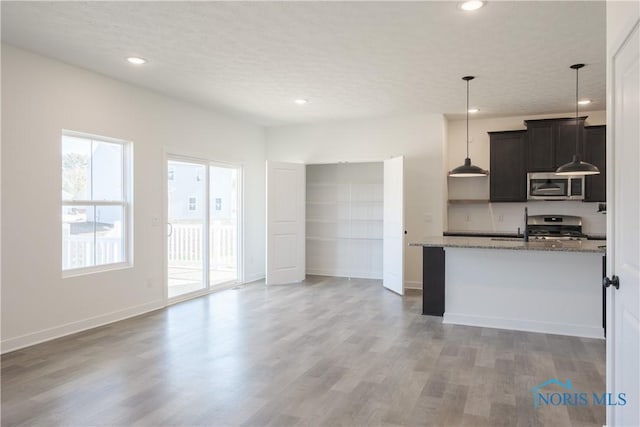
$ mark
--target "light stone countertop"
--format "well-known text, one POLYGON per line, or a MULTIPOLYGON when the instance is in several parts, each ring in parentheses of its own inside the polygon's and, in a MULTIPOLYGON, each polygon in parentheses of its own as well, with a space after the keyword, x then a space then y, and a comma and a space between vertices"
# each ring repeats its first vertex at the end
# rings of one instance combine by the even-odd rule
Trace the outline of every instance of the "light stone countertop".
POLYGON ((412 242, 409 246, 467 248, 490 249, 525 250, 548 251, 581 252, 600 253, 604 254, 607 249, 601 246, 606 245, 606 241, 600 240, 566 241, 536 241, 524 242, 523 239, 511 238, 466 237, 461 237, 448 236, 444 237, 431 237, 419 242, 412 242))

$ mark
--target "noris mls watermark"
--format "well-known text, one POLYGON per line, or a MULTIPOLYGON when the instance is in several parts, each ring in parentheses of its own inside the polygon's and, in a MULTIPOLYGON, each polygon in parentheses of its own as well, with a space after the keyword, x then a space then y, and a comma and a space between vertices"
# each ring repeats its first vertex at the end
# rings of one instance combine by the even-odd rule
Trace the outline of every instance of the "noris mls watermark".
POLYGON ((533 394, 533 404, 534 408, 538 408, 542 406, 589 406, 593 405, 600 406, 625 406, 627 403, 626 393, 617 393, 580 392, 572 389, 571 379, 564 382, 554 378, 546 381, 536 386, 530 390, 533 394), (544 390, 544 388, 553 384, 557 385, 566 390, 560 392, 544 390))

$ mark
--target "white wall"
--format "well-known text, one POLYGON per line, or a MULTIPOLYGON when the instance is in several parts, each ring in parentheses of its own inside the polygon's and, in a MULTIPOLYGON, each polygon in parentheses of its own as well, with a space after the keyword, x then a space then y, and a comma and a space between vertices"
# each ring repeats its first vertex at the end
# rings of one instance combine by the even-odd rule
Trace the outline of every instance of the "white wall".
POLYGON ((165 151, 243 164, 245 176, 245 279, 250 280, 264 276, 264 167, 265 153, 263 128, 239 122, 209 111, 130 85, 8 46, 2 45, 2 52, 2 245, 5 249, 2 253, 2 350, 6 351, 117 319, 164 306, 163 240, 166 232, 165 227, 152 225, 152 218, 163 216, 163 157, 165 151), (62 128, 132 141, 134 156, 134 267, 121 270, 61 279, 61 187, 60 140, 62 128))
MULTIPOLYGON (((449 231, 479 231, 516 232, 518 227, 523 227, 523 207, 528 205, 530 214, 556 214, 575 215, 583 217, 583 228, 586 233, 604 235, 606 231, 606 215, 597 213, 597 203, 536 201, 527 203, 514 203, 450 204, 448 208, 447 222, 449 231)), ((470 155, 473 163, 489 170, 489 131, 525 130, 524 120, 575 116, 575 112, 569 113, 532 116, 519 116, 471 120, 469 128, 470 142, 470 155)), ((448 178, 448 194, 451 199, 465 199, 472 198, 489 200, 489 178, 448 178)), ((448 125, 448 171, 462 163, 465 157, 466 120, 449 120, 448 125)), ((587 116, 586 125, 599 125, 606 124, 606 111, 580 112, 580 116, 587 116)))
MULTIPOLYGON (((442 115, 431 114, 352 121, 335 122, 312 125, 286 126, 267 129, 267 158, 271 160, 310 163, 336 163, 342 161, 356 162, 361 161, 378 161, 395 156, 405 155, 405 222, 407 231, 406 242, 418 241, 428 236, 442 235, 444 221, 443 146, 445 131, 445 121, 442 115)), ((405 286, 422 288, 422 261, 420 248, 407 248, 405 260, 405 286)))

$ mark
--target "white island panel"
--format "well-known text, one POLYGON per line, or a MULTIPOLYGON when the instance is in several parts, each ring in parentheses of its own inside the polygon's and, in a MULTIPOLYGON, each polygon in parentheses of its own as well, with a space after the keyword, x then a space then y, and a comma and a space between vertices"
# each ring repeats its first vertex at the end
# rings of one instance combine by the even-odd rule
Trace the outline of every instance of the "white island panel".
POLYGON ((445 312, 443 322, 448 323, 597 338, 604 338, 604 331, 602 325, 602 254, 589 252, 489 250, 483 249, 446 247, 445 284, 445 312))

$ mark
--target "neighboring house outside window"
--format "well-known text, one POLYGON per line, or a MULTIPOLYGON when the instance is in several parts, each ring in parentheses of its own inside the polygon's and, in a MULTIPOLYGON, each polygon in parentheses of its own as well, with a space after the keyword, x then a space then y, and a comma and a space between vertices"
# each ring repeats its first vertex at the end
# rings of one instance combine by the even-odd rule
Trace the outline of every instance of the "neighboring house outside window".
POLYGON ((188 202, 188 210, 191 212, 195 212, 197 209, 197 198, 195 197, 189 197, 188 202))
POLYGON ((123 266, 130 263, 130 224, 131 210, 130 193, 131 183, 130 156, 131 144, 124 141, 64 131, 62 137, 62 268, 64 274, 72 274, 106 270, 123 266))

